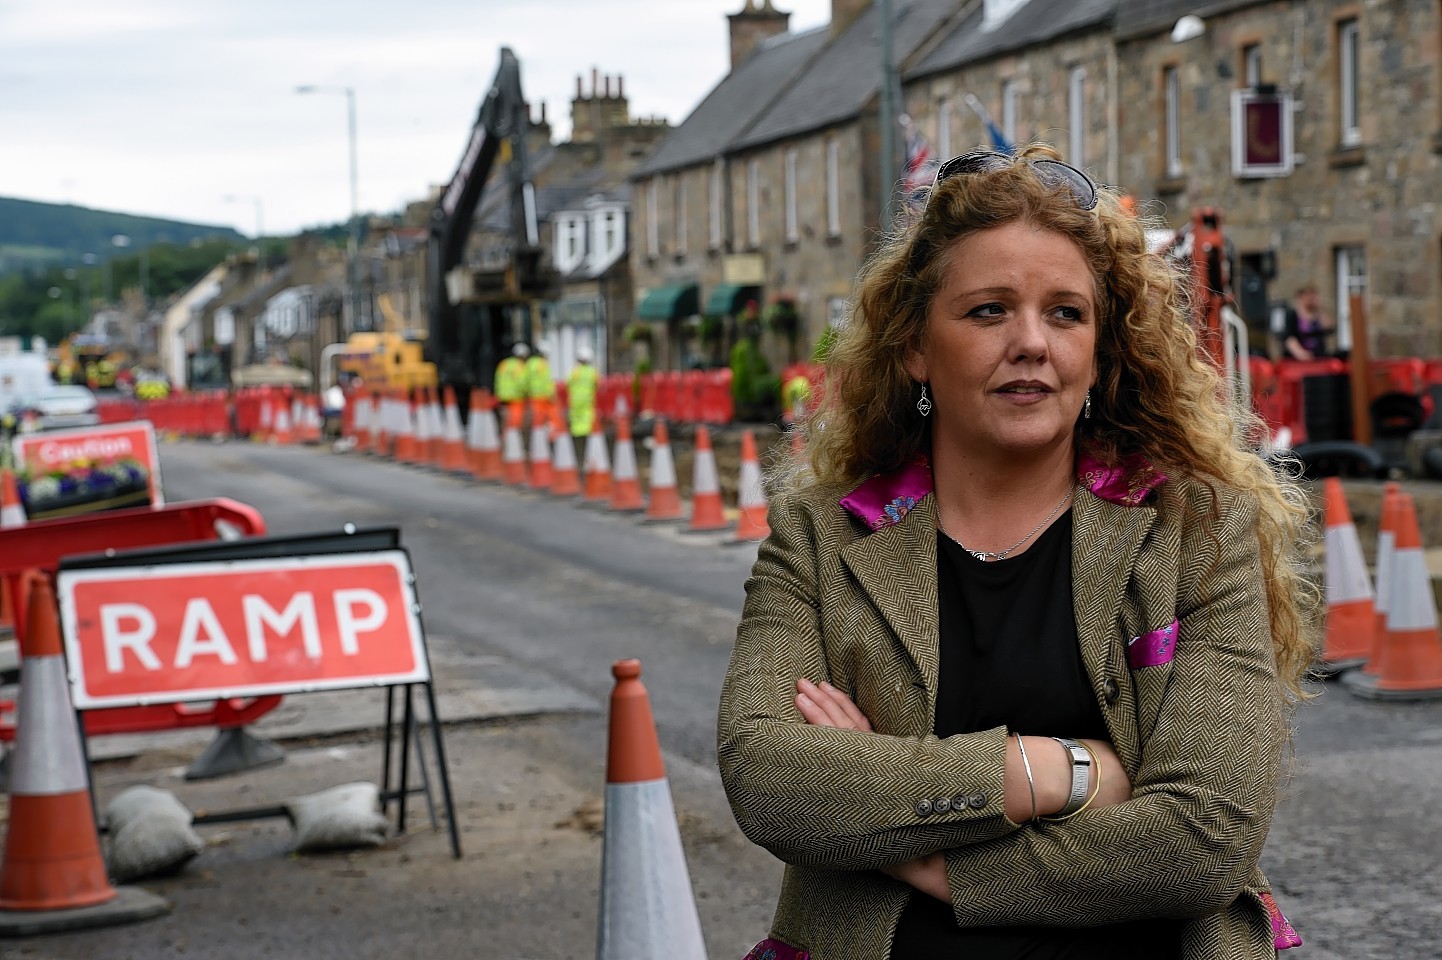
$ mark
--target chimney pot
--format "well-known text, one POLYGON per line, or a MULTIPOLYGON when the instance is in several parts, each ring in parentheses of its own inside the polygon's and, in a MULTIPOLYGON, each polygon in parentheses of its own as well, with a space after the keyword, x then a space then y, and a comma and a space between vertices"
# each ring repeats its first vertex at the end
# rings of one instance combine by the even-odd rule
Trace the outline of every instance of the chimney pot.
POLYGON ((576 78, 576 99, 583 99, 583 76, 579 73, 576 78))
POLYGON ((593 66, 592 77, 592 96, 599 96, 599 69, 593 66))
POLYGON ((624 98, 623 85, 623 75, 618 74, 616 77, 616 94, 617 98, 624 98))

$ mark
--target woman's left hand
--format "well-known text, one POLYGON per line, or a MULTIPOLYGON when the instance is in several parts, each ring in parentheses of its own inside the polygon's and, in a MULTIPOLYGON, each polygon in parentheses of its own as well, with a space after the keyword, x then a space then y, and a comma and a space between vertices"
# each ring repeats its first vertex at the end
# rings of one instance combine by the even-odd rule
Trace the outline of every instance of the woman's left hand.
POLYGON ((797 682, 796 706, 808 724, 868 732, 872 729, 868 719, 844 693, 827 682, 817 685, 802 677, 797 682))

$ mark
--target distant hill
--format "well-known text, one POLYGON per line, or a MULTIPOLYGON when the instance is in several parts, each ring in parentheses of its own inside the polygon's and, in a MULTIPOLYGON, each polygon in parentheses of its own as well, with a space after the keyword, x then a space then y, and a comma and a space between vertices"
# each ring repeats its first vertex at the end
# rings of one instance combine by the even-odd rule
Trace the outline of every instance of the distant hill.
POLYGON ((184 246, 198 240, 243 241, 243 235, 231 227, 190 223, 91 209, 70 204, 54 204, 0 197, 0 276, 20 272, 31 272, 57 266, 79 265, 86 253, 94 254, 102 260, 159 243, 167 243, 184 246), (120 233, 132 239, 130 251, 112 246, 112 238, 120 233))

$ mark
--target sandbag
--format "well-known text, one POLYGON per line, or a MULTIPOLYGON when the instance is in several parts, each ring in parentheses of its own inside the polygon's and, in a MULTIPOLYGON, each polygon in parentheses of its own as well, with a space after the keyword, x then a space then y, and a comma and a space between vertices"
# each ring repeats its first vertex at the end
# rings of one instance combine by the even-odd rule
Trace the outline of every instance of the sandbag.
POLYGON ((295 831, 295 851, 303 852, 379 846, 387 840, 388 823, 380 808, 378 786, 370 782, 356 782, 338 786, 288 801, 285 805, 295 831))
POLYGON ((151 786, 139 785, 128 788, 112 800, 103 813, 109 837, 108 866, 111 877, 118 883, 177 872, 205 848, 204 840, 192 829, 192 812, 172 793, 151 786))

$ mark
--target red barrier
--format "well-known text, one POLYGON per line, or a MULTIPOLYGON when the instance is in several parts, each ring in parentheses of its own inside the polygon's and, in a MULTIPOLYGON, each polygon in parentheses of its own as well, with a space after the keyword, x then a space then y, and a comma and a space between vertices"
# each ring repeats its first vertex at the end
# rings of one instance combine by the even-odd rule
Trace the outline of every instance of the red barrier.
MULTIPOLYGON (((23 648, 23 626, 26 622, 21 581, 23 572, 36 568, 53 576, 63 557, 112 549, 119 550, 219 539, 226 534, 222 525, 245 537, 265 534, 264 518, 251 506, 227 499, 211 499, 28 523, 24 526, 0 529, 0 575, 14 605, 17 636, 23 648)), ((281 696, 220 700, 209 706, 173 704, 88 711, 84 714, 86 734, 136 733, 202 726, 233 727, 247 724, 280 704, 281 696)), ((13 704, 0 704, 0 742, 14 739, 13 704)))
POLYGON ((1280 398, 1280 414, 1283 423, 1292 430, 1294 446, 1308 441, 1307 414, 1303 381, 1314 378, 1340 377, 1348 372, 1345 362, 1337 358, 1324 358, 1308 361, 1284 359, 1276 364, 1280 398))

